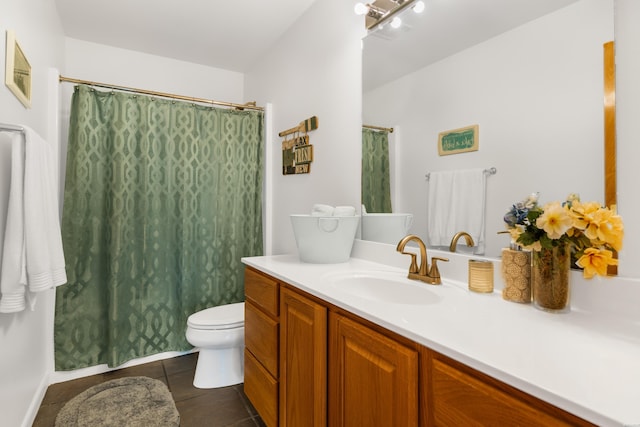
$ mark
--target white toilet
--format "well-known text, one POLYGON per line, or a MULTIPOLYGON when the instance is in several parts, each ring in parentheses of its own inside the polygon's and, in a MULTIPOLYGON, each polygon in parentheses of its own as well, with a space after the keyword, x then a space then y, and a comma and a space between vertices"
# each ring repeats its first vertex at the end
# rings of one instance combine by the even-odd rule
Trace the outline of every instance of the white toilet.
POLYGON ((189 316, 187 322, 186 339, 192 345, 200 349, 193 383, 196 388, 212 388, 223 387, 242 383, 244 378, 244 302, 204 309, 189 316))

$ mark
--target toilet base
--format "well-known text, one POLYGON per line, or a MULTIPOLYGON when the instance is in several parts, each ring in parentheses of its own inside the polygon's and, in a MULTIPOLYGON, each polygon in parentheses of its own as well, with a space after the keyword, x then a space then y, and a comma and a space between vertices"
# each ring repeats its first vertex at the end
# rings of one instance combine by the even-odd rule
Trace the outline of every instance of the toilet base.
POLYGON ((242 383, 244 380, 244 359, 242 346, 224 349, 200 349, 193 382, 194 387, 203 389, 225 387, 242 383), (224 366, 224 370, 219 368, 224 366))

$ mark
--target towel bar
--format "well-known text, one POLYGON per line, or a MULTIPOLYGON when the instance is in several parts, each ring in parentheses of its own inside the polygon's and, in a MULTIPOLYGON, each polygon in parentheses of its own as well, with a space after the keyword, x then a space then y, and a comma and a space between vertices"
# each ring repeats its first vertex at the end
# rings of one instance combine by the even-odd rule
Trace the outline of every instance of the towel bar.
POLYGON ((0 123, 0 131, 20 132, 23 133, 24 133, 24 128, 20 126, 13 125, 0 123))
MULTIPOLYGON (((497 169, 494 167, 490 167, 492 168, 486 169, 485 168, 484 173, 489 175, 493 175, 497 173, 497 169)), ((430 172, 426 173, 425 177, 428 181, 430 179, 430 172)))

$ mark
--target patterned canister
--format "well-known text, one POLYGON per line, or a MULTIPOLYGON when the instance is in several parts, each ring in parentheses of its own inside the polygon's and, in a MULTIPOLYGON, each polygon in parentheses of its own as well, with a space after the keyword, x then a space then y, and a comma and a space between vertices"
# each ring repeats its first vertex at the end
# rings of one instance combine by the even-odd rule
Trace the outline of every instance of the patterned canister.
POLYGON ((530 252, 505 248, 502 251, 502 275, 504 282, 504 286, 502 294, 504 300, 522 303, 530 303, 532 299, 530 277, 531 279, 531 259, 530 252))

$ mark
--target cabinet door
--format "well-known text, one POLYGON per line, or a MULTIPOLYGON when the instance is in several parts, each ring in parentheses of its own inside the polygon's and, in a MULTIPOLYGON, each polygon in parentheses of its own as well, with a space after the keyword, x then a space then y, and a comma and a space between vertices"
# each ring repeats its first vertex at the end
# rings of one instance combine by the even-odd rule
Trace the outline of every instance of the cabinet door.
POLYGON ((418 425, 418 358, 417 351, 400 344, 392 339, 336 313, 330 313, 329 396, 329 420, 332 427, 344 426, 351 427, 386 426, 402 427, 418 425))
POLYGON ((424 381, 425 426, 509 426, 587 426, 591 424, 554 406, 533 397, 460 363, 425 348, 424 353, 422 375, 424 381))
POLYGON ((287 288, 281 288, 280 328, 281 332, 280 347, 280 427, 326 426, 326 417, 327 407, 326 403, 327 347, 327 308, 287 288))

